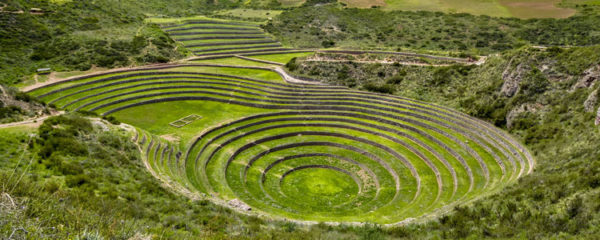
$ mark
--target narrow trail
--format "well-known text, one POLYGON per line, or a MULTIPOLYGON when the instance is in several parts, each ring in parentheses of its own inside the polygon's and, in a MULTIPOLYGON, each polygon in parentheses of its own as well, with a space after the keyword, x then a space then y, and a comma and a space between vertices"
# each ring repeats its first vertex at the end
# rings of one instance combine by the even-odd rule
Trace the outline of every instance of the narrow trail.
POLYGON ((321 59, 307 59, 309 60, 305 60, 305 62, 338 62, 345 63, 343 62, 352 63, 356 63, 377 64, 390 64, 399 63, 400 65, 413 66, 426 66, 439 67, 450 66, 453 64, 429 64, 425 63, 409 62, 397 62, 382 60, 372 60, 368 61, 354 60, 343 60, 321 59))
POLYGON ((5 88, 1 85, 0 86, 0 91, 3 97, 7 98, 9 97, 7 93, 5 88))
POLYGON ((38 117, 25 120, 17 122, 8 123, 4 124, 0 124, 0 129, 2 128, 6 128, 24 125, 33 124, 33 123, 40 124, 46 119, 55 116, 60 115, 66 113, 63 111, 57 111, 59 112, 55 112, 49 115, 45 115, 38 117))
MULTIPOLYGON (((378 64, 398 64, 408 66, 421 66, 442 67, 454 65, 455 64, 433 64, 414 62, 405 62, 407 61, 399 62, 383 60, 371 60, 367 61, 361 60, 339 60, 329 59, 317 58, 315 59, 308 59, 303 61, 308 62, 350 62, 355 63, 378 64)), ((481 65, 485 63, 487 59, 487 56, 481 56, 478 61, 472 62, 457 62, 458 64, 471 65, 481 65)))
POLYGON ((305 84, 320 85, 324 85, 320 82, 314 82, 302 80, 293 76, 289 74, 281 67, 277 67, 273 69, 273 70, 282 76, 286 82, 293 83, 305 84))

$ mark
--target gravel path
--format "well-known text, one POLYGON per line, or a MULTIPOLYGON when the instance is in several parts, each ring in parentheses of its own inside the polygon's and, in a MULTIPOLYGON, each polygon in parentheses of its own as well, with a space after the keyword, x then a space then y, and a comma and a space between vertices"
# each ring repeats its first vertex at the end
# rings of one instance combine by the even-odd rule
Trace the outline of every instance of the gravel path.
POLYGON ((53 114, 41 116, 39 117, 26 120, 18 122, 7 123, 5 124, 0 124, 0 128, 7 128, 17 126, 25 125, 34 123, 41 124, 43 121, 44 120, 50 117, 51 117, 63 114, 65 112, 63 111, 59 111, 54 113, 53 114))

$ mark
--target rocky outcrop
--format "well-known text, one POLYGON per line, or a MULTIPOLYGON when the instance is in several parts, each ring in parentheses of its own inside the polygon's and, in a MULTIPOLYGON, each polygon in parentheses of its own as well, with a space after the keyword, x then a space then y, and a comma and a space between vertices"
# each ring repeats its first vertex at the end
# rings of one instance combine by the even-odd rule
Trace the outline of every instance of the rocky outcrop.
POLYGON ((502 78, 504 82, 501 89, 501 93, 507 97, 511 97, 515 95, 519 89, 519 86, 524 77, 524 74, 529 71, 528 67, 522 63, 518 65, 515 69, 511 69, 510 65, 511 65, 512 61, 502 74, 502 78))
POLYGON ((512 128, 514 120, 521 114, 525 112, 529 112, 534 113, 538 112, 539 110, 543 108, 543 106, 539 104, 527 103, 514 108, 507 114, 506 118, 507 124, 507 128, 510 129, 512 128))
POLYGON ((228 202, 228 204, 234 208, 245 211, 250 211, 253 209, 245 203, 241 201, 238 199, 233 199, 228 202))
POLYGON ((597 113, 596 119, 595 121, 595 125, 600 125, 600 108, 599 106, 597 113))
POLYGON ((593 85, 596 81, 600 80, 600 65, 598 65, 588 69, 583 73, 583 77, 575 84, 573 88, 575 89, 580 88, 587 88, 593 85))
POLYGON ((584 108, 586 112, 590 112, 591 114, 594 110, 594 106, 595 107, 598 101, 598 89, 596 89, 590 94, 584 103, 584 108))

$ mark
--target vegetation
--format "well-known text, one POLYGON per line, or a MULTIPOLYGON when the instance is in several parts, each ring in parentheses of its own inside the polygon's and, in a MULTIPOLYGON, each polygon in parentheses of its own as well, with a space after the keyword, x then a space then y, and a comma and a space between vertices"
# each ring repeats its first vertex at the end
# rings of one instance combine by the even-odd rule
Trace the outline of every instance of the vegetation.
MULTIPOLYGON (((211 67, 220 73, 214 74, 209 68, 190 65, 173 66, 159 70, 150 68, 84 78, 33 90, 31 94, 64 109, 91 111, 107 116, 111 114, 132 125, 143 127, 150 117, 140 120, 136 107, 170 101, 181 107, 149 106, 142 111, 162 114, 155 116, 147 130, 158 129, 149 134, 142 133, 138 139, 149 165, 162 180, 195 196, 215 196, 226 201, 240 200, 251 207, 274 216, 303 220, 393 223, 411 217, 418 217, 483 194, 487 194, 527 173, 534 161, 518 143, 502 133, 483 134, 490 127, 441 107, 399 98, 376 96, 332 86, 301 86, 284 83, 278 75, 266 79, 274 72, 264 69, 247 69, 243 67, 211 67), (174 130, 165 123, 194 113, 208 118, 174 130), (176 158, 177 150, 152 135, 175 134, 180 140, 181 154, 176 158), (224 122, 218 122, 212 107, 187 107, 183 100, 214 102, 200 106, 216 106, 224 122), (293 182, 304 182, 313 174, 321 174, 324 181, 309 189, 293 182), (324 198, 308 198, 300 202, 294 201, 306 191, 317 191, 312 195, 324 198), (345 179, 354 179, 351 185, 338 184, 345 179), (519 155, 508 155, 509 150, 519 155), (207 130, 200 134, 198 128, 207 130)), ((394 92, 391 84, 364 87, 384 93, 394 92)))
MULTIPOLYGON (((365 8, 374 7, 386 10, 409 10, 432 11, 454 13, 468 13, 476 15, 483 15, 499 17, 536 18, 563 18, 568 17, 575 13, 575 9, 561 8, 554 6, 562 0, 538 0, 534 1, 512 0, 490 1, 473 0, 453 1, 445 1, 441 2, 432 0, 414 1, 388 1, 366 0, 352 1, 343 0, 339 1, 350 7, 358 7, 365 8)), ((582 4, 588 3, 597 5, 596 1, 576 0, 571 2, 582 4)), ((572 5, 564 5, 567 7, 576 7, 572 5)))
MULTIPOLYGON (((191 238, 214 239, 370 239, 595 238, 599 234, 600 204, 600 145, 600 52, 597 7, 589 0, 564 0, 559 5, 579 9, 578 15, 565 19, 520 19, 424 12, 383 12, 377 9, 348 9, 331 0, 308 0, 299 8, 283 9, 278 1, 166 1, 156 0, 127 1, 14 0, 0 5, 2 39, 0 65, 4 83, 28 80, 21 85, 38 83, 25 93, 3 85, 0 97, 0 122, 17 121, 62 109, 71 112, 39 122, 16 123, 14 127, 0 125, 0 238, 119 239, 187 239, 191 238), (253 38, 278 38, 288 46, 302 47, 398 50, 409 48, 422 52, 474 59, 476 55, 492 53, 477 63, 463 59, 401 54, 351 54, 328 52, 287 51, 277 46, 246 49, 253 38), (94 74, 46 84, 42 82, 102 68, 167 62, 193 53, 205 55, 189 61, 94 74), (39 67, 83 71, 30 77, 39 67), (262 26, 239 19, 256 20, 284 10, 262 26), (345 222, 339 225, 299 224, 302 220, 345 222), (313 84, 301 83, 274 67, 278 66, 313 84), (237 19, 227 20, 192 15, 200 13, 237 19), (277 10, 230 10, 239 7, 277 10), (381 226, 376 224, 399 223, 403 225, 381 226)), ((283 5, 300 3, 285 0, 283 5)))
MULTIPOLYGON (((508 130, 523 141, 535 154, 537 162, 535 171, 519 180, 519 184, 512 185, 495 195, 466 206, 455 208, 453 213, 418 228, 422 231, 448 238, 488 237, 511 238, 545 238, 558 235, 586 238, 597 235, 599 230, 594 223, 598 221, 598 183, 600 175, 596 171, 600 154, 598 142, 600 133, 594 123, 595 111, 587 111, 584 103, 599 86, 597 81, 590 83, 583 80, 598 74, 597 62, 600 58, 598 46, 574 48, 552 48, 546 49, 524 48, 506 52, 499 56, 490 58, 481 66, 422 67, 348 63, 325 63, 296 61, 299 71, 303 69, 315 69, 303 72, 310 77, 324 79, 332 83, 354 86, 359 86, 375 82, 382 85, 388 79, 400 75, 404 79, 395 85, 396 94, 453 107, 493 123, 508 130), (517 79, 515 94, 509 95, 506 81, 517 79), (339 79, 336 73, 342 69, 348 69, 347 79, 339 79), (378 79, 378 72, 383 72, 378 79), (320 75, 309 75, 316 72, 320 75)), ((600 107, 600 103, 595 102, 588 108, 595 110, 600 107)))
POLYGON ((447 14, 436 12, 411 12, 395 11, 385 12, 375 9, 350 9, 340 8, 334 5, 325 5, 317 7, 301 7, 282 13, 265 25, 265 29, 276 36, 282 43, 301 48, 337 47, 355 49, 385 49, 392 50, 411 49, 445 51, 461 51, 482 54, 503 51, 525 45, 590 45, 600 43, 600 37, 592 32, 600 31, 600 16, 594 14, 576 16, 565 19, 539 19, 523 20, 512 18, 494 18, 487 16, 475 16, 467 14, 447 14))

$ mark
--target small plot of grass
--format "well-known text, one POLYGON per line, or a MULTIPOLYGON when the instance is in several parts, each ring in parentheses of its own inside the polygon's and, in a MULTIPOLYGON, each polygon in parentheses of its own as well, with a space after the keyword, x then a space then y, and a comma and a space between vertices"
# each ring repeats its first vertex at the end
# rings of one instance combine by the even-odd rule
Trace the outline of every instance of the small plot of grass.
POLYGON ((284 64, 290 61, 292 58, 297 57, 304 57, 309 56, 314 54, 314 52, 305 52, 301 53, 290 53, 282 54, 262 55, 257 55, 249 56, 247 57, 263 60, 271 61, 280 63, 284 64))
MULTIPOLYGON (((281 47, 259 47, 257 48, 247 49, 243 49, 225 50, 221 50, 205 52, 198 52, 197 54, 201 56, 203 54, 211 54, 215 55, 224 54, 228 54, 228 53, 241 51, 246 52, 257 51, 268 50, 267 52, 272 50, 273 49, 281 49, 281 51, 285 50, 285 48, 281 47)), ((236 54, 238 53, 233 53, 236 54)), ((240 53, 243 54, 245 53, 240 53)))
POLYGON ((176 102, 167 102, 145 105, 126 109, 112 114, 115 117, 120 121, 146 130, 151 133, 158 136, 163 135, 170 134, 180 137, 182 145, 187 144, 192 138, 204 129, 214 126, 226 121, 257 113, 262 113, 269 112, 271 110, 259 109, 235 105, 212 102, 186 101, 178 101, 176 102), (174 128, 168 124, 173 121, 189 115, 194 114, 201 116, 203 118, 181 128, 174 128))
POLYGON ((499 0, 499 3, 503 5, 509 11, 511 15, 515 17, 528 19, 529 18, 566 18, 575 14, 576 10, 568 8, 560 8, 555 6, 563 1, 559 0, 499 0))
POLYGON ((246 21, 238 21, 226 20, 215 18, 211 18, 204 16, 195 16, 191 17, 178 18, 174 18, 166 17, 168 18, 158 17, 154 17, 146 18, 145 21, 148 22, 160 24, 175 23, 184 23, 187 21, 200 20, 213 21, 224 22, 228 22, 241 23, 254 25, 258 23, 254 22, 246 21))
MULTIPOLYGON (((248 43, 252 43, 260 41, 271 40, 273 39, 268 38, 256 38, 254 39, 212 39, 192 40, 187 40, 181 41, 185 44, 184 45, 188 46, 196 44, 215 43, 234 43, 230 45, 243 45, 248 43)), ((190 38, 192 38, 191 35, 190 38)), ((251 45, 253 44, 248 44, 251 45)))
POLYGON ((345 202, 350 199, 354 198, 357 194, 359 189, 352 177, 342 172, 330 169, 318 168, 308 168, 296 171, 286 176, 281 184, 281 188, 288 197, 299 201, 306 205, 319 206, 334 206, 345 202))
POLYGON ((226 16, 230 16, 234 17, 256 19, 254 18, 267 19, 272 18, 282 13, 284 11, 278 10, 271 10, 253 9, 249 9, 235 8, 237 9, 225 10, 217 12, 216 13, 217 15, 226 16))
MULTIPOLYGON (((243 44, 235 45, 215 46, 211 46, 191 47, 187 48, 192 51, 200 51, 213 49, 226 48, 248 47, 253 48, 257 48, 261 47, 274 45, 278 45, 278 43, 263 43, 259 44, 243 44)), ((240 50, 247 50, 245 49, 230 49, 231 51, 240 50)))
POLYGON ((57 72, 53 73, 55 78, 62 79, 86 74, 90 74, 96 72, 104 71, 109 70, 106 68, 94 67, 89 70, 85 71, 77 71, 61 72, 57 72))
POLYGON ((305 2, 305 0, 277 0, 283 5, 281 6, 290 7, 299 6, 305 2))
MULTIPOLYGON (((247 78, 251 78, 255 79, 260 80, 270 81, 278 83, 285 83, 281 76, 275 72, 266 70, 254 69, 235 68, 223 67, 182 67, 180 68, 163 70, 166 71, 182 71, 199 72, 208 73, 223 74, 235 76, 242 76, 247 78)), ((190 63, 193 64, 194 62, 190 63)))
POLYGON ((378 6, 385 10, 434 11, 438 11, 452 13, 468 13, 476 15, 484 15, 500 17, 537 18, 563 18, 571 16, 575 13, 575 9, 563 8, 555 6, 563 1, 559 0, 486 0, 446 0, 442 1, 434 0, 340 0, 349 7, 368 8, 374 6, 378 6))
POLYGON ((228 65, 243 66, 254 66, 267 67, 271 67, 274 65, 264 63, 256 62, 251 61, 242 59, 235 57, 231 57, 227 58, 213 59, 204 60, 194 61, 194 63, 200 63, 221 64, 228 65))
POLYGON ((198 29, 186 29, 184 28, 201 27, 200 29, 211 29, 216 31, 217 30, 236 30, 237 28, 241 29, 236 31, 260 30, 261 30, 260 27, 254 26, 245 25, 229 24, 223 24, 203 23, 189 23, 191 24, 187 24, 179 26, 165 27, 165 30, 172 30, 169 32, 182 32, 190 30, 200 30, 198 29), (234 29, 219 29, 221 28, 236 28, 234 29), (182 29, 183 30, 178 30, 178 29, 182 29), (249 30, 244 30, 244 29, 248 29, 249 30))

